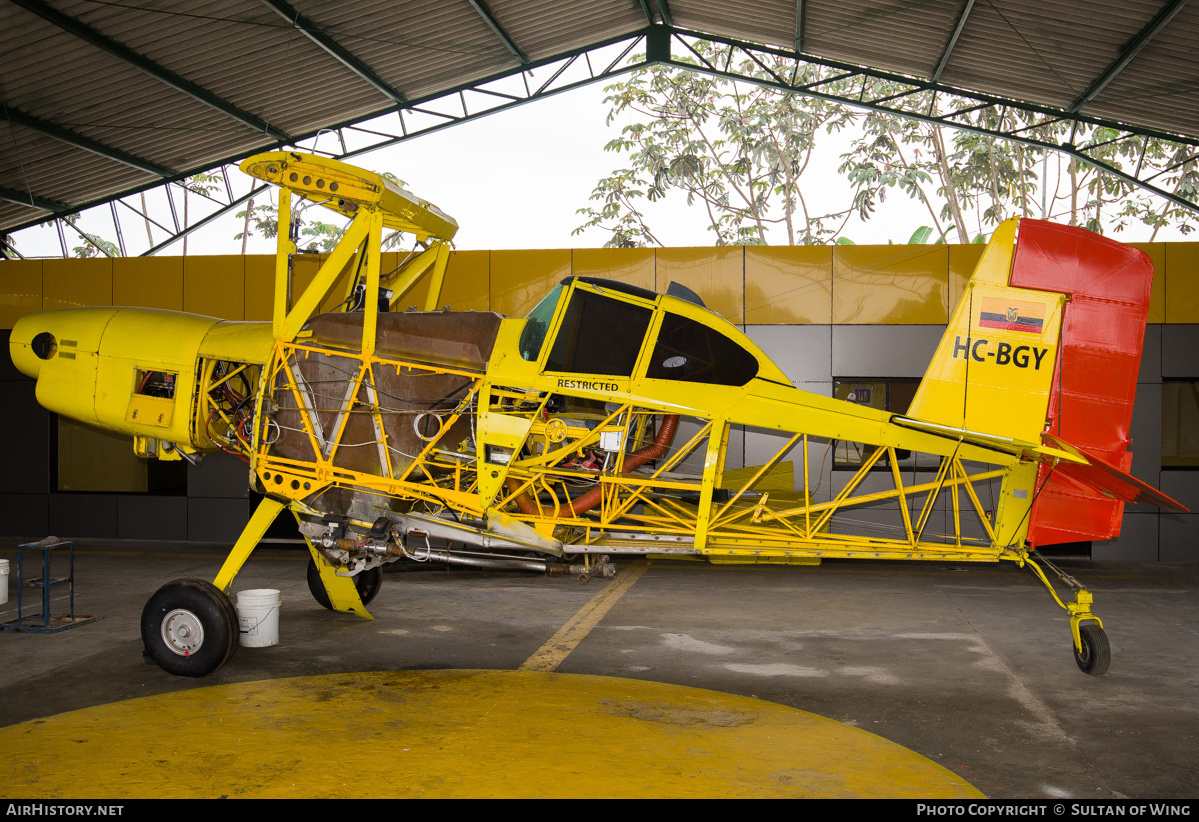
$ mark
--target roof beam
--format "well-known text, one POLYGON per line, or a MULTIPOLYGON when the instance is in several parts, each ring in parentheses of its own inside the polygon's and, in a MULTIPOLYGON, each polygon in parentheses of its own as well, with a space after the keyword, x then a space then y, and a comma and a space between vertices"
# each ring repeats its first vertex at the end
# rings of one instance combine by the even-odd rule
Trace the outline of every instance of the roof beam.
POLYGON ((66 15, 38 0, 10 0, 17 5, 166 84, 253 129, 281 142, 291 142, 290 136, 214 93, 178 75, 146 57, 111 39, 73 17, 66 15))
POLYGON ((1188 0, 1171 0, 1128 44, 1117 58, 1067 110, 1072 113, 1076 113, 1098 96, 1133 59, 1139 52, 1186 4, 1188 0))
POLYGON ((111 160, 116 161, 159 177, 168 178, 176 176, 176 171, 84 136, 65 128, 25 113, 5 105, 0 105, 0 120, 7 120, 60 141, 88 151, 111 160))
POLYGON ((646 18, 647 25, 653 25, 654 23, 653 14, 648 2, 648 0, 637 0, 637 3, 646 18))
POLYGON ((933 82, 938 82, 950 58, 972 10, 975 0, 966 0, 960 12, 953 31, 942 51, 935 68, 929 79, 933 82))
POLYGON ((299 31, 358 76, 396 103, 403 104, 408 101, 404 95, 382 79, 370 68, 335 40, 311 19, 306 17, 284 0, 261 0, 268 6, 299 31))
POLYGON ((805 0, 796 0, 795 30, 794 49, 797 54, 803 54, 805 19, 805 0))
POLYGON ((497 37, 502 41, 505 46, 524 66, 531 62, 527 55, 519 48, 499 23, 486 5, 482 0, 467 0, 497 37))
POLYGON ((667 0, 655 0, 659 12, 659 16, 664 24, 669 27, 673 27, 674 25, 672 15, 668 5, 667 0))
POLYGON ((66 204, 42 198, 26 193, 0 187, 0 200, 56 214, 69 210, 70 206, 66 204))

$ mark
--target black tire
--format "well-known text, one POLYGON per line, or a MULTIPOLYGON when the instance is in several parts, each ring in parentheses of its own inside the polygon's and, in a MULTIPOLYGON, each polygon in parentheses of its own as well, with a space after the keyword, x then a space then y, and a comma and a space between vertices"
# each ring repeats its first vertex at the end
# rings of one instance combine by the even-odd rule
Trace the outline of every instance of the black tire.
MULTIPOLYGON (((368 605, 379 592, 382 582, 382 567, 376 567, 360 573, 353 577, 354 582, 360 598, 364 606, 368 605)), ((334 610, 317 568, 315 561, 310 557, 307 570, 307 581, 310 592, 316 601, 326 609, 334 610)))
POLYGON ((202 580, 187 579, 174 581, 159 588, 144 607, 141 620, 141 631, 146 656, 167 672, 177 676, 202 677, 217 671, 233 657, 239 642, 239 624, 235 608, 229 598, 212 584, 202 580))
POLYGON ((1110 643, 1103 629, 1094 623, 1088 623, 1080 626, 1080 637, 1082 645, 1082 652, 1075 648, 1074 653, 1077 664, 1084 673, 1097 676, 1104 675, 1109 669, 1111 658, 1110 643))

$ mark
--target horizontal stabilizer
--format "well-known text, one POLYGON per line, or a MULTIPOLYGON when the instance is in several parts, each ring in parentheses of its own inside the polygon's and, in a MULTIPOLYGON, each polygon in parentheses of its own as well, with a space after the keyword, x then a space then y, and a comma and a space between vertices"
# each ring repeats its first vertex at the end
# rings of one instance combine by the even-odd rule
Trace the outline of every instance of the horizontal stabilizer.
POLYGON ((1055 468, 1058 472, 1109 497, 1127 502, 1155 505, 1166 510, 1182 513, 1190 512, 1187 508, 1170 497, 1131 475, 1095 456, 1087 453, 1051 434, 1044 433, 1043 438, 1049 444, 1079 459, 1071 461, 1064 461, 1055 468))
POLYGON ((1044 463, 1061 462, 1087 464, 1088 458, 1080 454, 1075 450, 1067 450, 1006 437, 941 424, 913 418, 896 415, 891 418, 891 422, 895 425, 954 440, 967 444, 1044 463))

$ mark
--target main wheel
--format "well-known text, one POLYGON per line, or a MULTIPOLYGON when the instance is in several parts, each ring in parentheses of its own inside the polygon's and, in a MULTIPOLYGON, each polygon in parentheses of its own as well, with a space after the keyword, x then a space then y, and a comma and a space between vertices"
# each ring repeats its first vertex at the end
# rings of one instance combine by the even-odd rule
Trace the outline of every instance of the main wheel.
POLYGON ((1074 649, 1075 659, 1080 669, 1085 673, 1096 676, 1105 674, 1110 666, 1111 656, 1109 641, 1103 629, 1094 623, 1088 623, 1080 626, 1080 637, 1082 645, 1082 651, 1074 649))
MULTIPOLYGON (((352 578, 363 605, 368 605, 375 597, 381 588, 382 580, 382 568, 378 566, 362 572, 352 578)), ((315 561, 310 557, 307 570, 307 580, 309 589, 315 600, 325 608, 330 610, 334 610, 317 568, 315 561)))
POLYGON ((142 639, 147 656, 169 673, 180 676, 203 677, 218 670, 232 658, 238 646, 239 626, 236 610, 227 596, 213 585, 203 580, 186 579, 171 582, 158 589, 144 607, 141 620, 142 639))

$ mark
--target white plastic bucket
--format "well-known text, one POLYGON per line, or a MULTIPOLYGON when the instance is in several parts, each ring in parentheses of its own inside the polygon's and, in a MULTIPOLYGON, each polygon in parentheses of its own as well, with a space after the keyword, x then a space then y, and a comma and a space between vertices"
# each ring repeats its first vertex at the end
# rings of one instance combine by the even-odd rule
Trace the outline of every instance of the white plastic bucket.
POLYGON ((9 560, 5 559, 0 559, 0 605, 6 604, 9 598, 8 593, 8 580, 10 572, 9 567, 9 560))
POLYGON ((240 643, 243 647, 266 647, 276 645, 279 640, 279 618, 281 599, 280 591, 272 589, 256 589, 238 592, 236 607, 239 619, 240 643))

